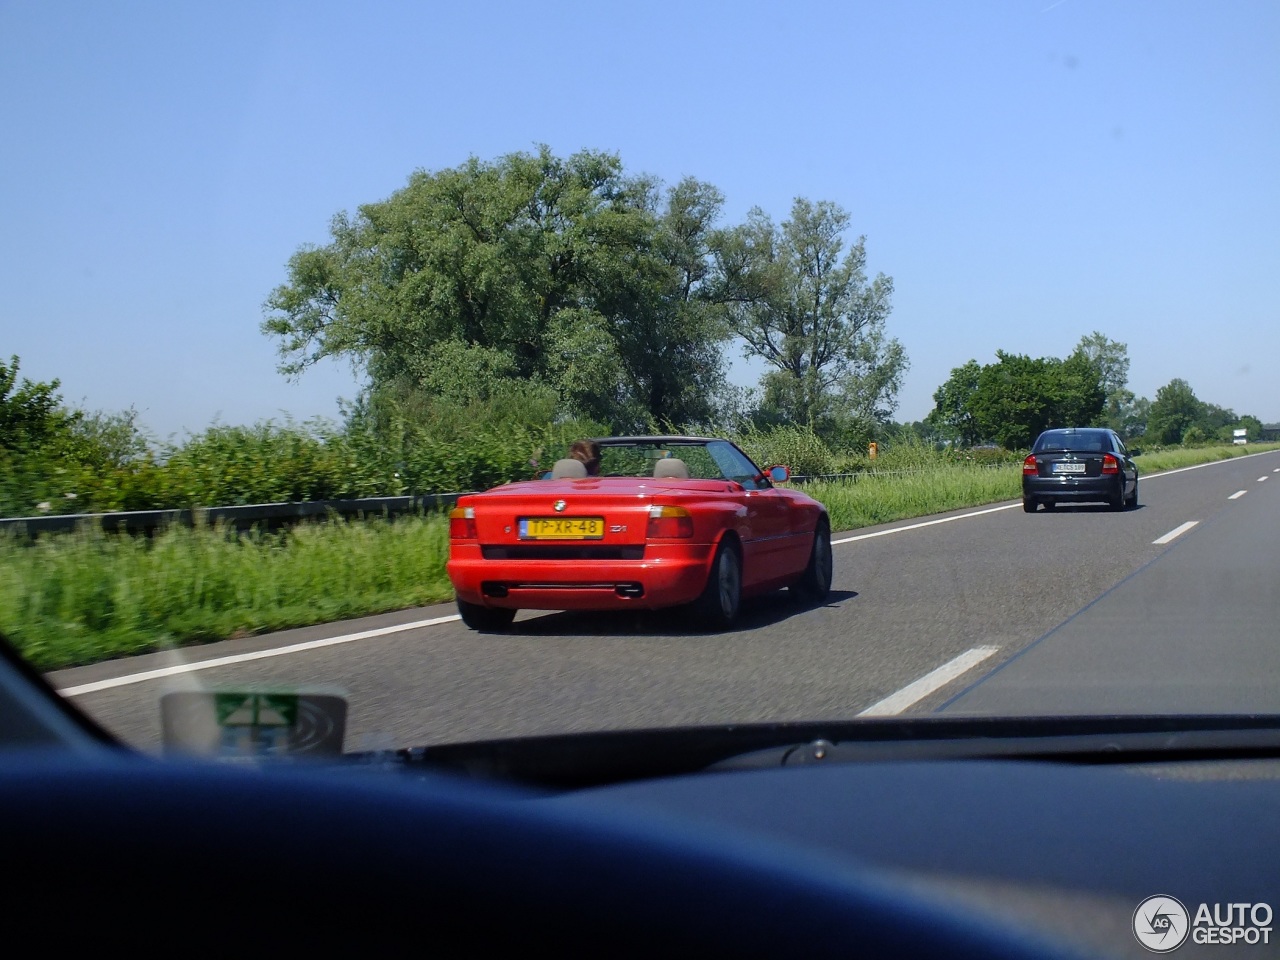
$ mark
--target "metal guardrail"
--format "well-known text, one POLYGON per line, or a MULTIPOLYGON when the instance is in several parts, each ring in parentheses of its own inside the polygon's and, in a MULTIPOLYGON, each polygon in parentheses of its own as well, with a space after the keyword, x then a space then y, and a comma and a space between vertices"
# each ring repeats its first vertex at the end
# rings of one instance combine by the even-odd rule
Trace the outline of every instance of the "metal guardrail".
MULTIPOLYGON (((844 481, 853 482, 873 478, 904 476, 913 476, 935 472, 937 467, 895 470, 869 470, 850 473, 807 475, 793 475, 789 482, 800 484, 811 482, 835 482, 844 481)), ((998 463, 982 463, 954 464, 958 466, 977 467, 981 469, 1016 469, 1019 464, 1013 461, 998 463)))
MULTIPOLYGON (((394 516, 451 508, 466 491, 439 494, 379 497, 212 507, 207 508, 151 510, 108 513, 63 514, 34 517, 0 518, 0 535, 10 531, 31 537, 41 534, 70 532, 87 525, 107 532, 148 533, 168 526, 222 523, 243 531, 256 526, 274 529, 304 520, 327 517, 394 516)), ((910 476, 930 471, 922 469, 791 476, 790 482, 800 485, 811 482, 856 482, 874 477, 910 476)), ((980 464, 983 468, 998 469, 1012 464, 980 464)))
POLYGON ((257 526, 272 529, 305 520, 325 517, 392 516, 451 508, 463 492, 430 495, 402 496, 212 507, 208 508, 155 510, 103 513, 73 514, 35 517, 0 518, 0 534, 7 532, 33 537, 40 534, 71 532, 84 526, 97 527, 107 532, 148 533, 172 525, 192 526, 198 523, 216 524, 221 523, 242 531, 257 526))

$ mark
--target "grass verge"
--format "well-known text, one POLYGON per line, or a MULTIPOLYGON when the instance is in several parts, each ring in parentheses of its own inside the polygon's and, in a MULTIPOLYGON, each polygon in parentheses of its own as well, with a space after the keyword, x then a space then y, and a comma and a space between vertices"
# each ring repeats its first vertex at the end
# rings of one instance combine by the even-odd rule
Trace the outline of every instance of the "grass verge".
POLYGON ((806 484, 804 490, 827 507, 833 531, 843 531, 1013 498, 1020 494, 1021 475, 1019 466, 996 467, 950 466, 912 473, 880 476, 865 474, 856 481, 806 484))
MULTIPOLYGON (((0 628, 36 668, 50 670, 182 645, 360 616, 449 600, 453 594, 444 571, 448 548, 447 521, 437 514, 396 520, 335 521, 297 526, 286 533, 239 536, 220 528, 170 529, 149 540, 87 531, 44 537, 32 546, 12 537, 0 538, 0 628)), ((1020 473, 1017 464, 999 468, 950 465, 891 475, 864 474, 855 482, 815 483, 804 488, 827 506, 836 532, 1011 499, 1020 495, 1020 473)), ((1143 475, 1280 448, 1280 444, 1153 451, 1138 458, 1143 475)))
POLYGON ((1141 473, 1152 473, 1223 460, 1280 449, 1280 443, 1257 443, 1248 445, 1232 446, 1224 445, 1188 448, 1174 447, 1149 451, 1136 458, 1141 473))
POLYGON ((42 538, 32 546, 11 537, 0 539, 0 628, 38 669, 47 670, 166 648, 428 604, 452 596, 444 568, 448 547, 447 520, 430 516, 391 523, 382 520, 338 521, 298 526, 285 533, 238 535, 224 529, 172 528, 150 539, 87 531, 42 538))

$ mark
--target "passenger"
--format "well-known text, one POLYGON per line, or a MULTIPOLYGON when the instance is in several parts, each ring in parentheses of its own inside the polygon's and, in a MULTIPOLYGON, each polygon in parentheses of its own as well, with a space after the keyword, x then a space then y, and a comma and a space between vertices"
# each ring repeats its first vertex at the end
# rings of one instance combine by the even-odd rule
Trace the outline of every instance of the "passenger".
POLYGON ((569 452, 569 457, 583 463, 589 476, 598 476, 601 456, 601 449, 599 444, 591 440, 580 440, 573 443, 569 452))

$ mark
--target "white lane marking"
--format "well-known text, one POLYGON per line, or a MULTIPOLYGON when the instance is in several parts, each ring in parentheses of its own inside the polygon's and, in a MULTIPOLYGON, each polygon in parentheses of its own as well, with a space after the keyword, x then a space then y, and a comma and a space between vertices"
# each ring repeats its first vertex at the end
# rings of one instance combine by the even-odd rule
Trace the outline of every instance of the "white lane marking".
POLYGON ((1258 478, 1258 482, 1262 482, 1266 480, 1268 476, 1263 476, 1258 478))
POLYGON ((76 696, 136 683, 208 669, 332 646, 460 620, 460 616, 456 614, 305 642, 277 648, 176 665, 105 680, 58 689, 63 696, 76 696))
POLYGON ((1188 531, 1198 524, 1199 521, 1187 521, 1164 535, 1153 541, 1153 544, 1158 545, 1167 544, 1179 536, 1188 531))
POLYGON ((832 541, 833 546, 897 533, 979 516, 1010 509, 1019 506, 1020 500, 1013 503, 955 516, 947 517, 880 531, 848 537, 832 541))
POLYGON ((893 716, 901 713, 920 700, 954 680, 999 651, 998 646, 972 648, 898 691, 859 713, 862 717, 893 716))
POLYGON ((1234 500, 1239 498, 1243 496, 1247 493, 1247 490, 1240 490, 1233 494, 1228 497, 1229 500, 1234 500))

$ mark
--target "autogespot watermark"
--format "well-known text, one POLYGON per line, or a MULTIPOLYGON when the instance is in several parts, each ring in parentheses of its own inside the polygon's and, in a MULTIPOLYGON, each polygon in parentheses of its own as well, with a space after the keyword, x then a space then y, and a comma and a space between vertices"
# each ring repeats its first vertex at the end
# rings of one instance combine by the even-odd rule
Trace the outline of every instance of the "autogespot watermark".
POLYGON ((1134 912, 1132 924, 1134 935, 1142 946, 1154 953, 1170 953, 1189 939, 1198 944, 1269 944, 1272 928, 1273 911, 1268 903, 1200 903, 1193 914, 1176 898, 1164 894, 1144 899, 1134 912))

